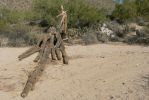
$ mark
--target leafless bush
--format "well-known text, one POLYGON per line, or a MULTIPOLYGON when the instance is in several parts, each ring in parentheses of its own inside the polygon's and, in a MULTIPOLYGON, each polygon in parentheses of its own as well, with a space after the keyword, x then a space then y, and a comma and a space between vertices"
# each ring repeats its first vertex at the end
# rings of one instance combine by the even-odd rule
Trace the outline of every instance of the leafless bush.
POLYGON ((91 30, 87 30, 84 35, 83 37, 83 41, 84 41, 86 45, 91 44, 98 43, 97 35, 95 31, 91 30))
POLYGON ((7 37, 8 39, 8 44, 7 42, 6 46, 14 46, 12 47, 21 46, 25 46, 32 45, 36 44, 40 36, 40 34, 35 32, 33 32, 31 31, 31 27, 26 25, 22 25, 18 24, 19 25, 10 26, 6 29, 5 30, 1 30, 0 35, 1 35, 0 37, 4 39, 7 37))

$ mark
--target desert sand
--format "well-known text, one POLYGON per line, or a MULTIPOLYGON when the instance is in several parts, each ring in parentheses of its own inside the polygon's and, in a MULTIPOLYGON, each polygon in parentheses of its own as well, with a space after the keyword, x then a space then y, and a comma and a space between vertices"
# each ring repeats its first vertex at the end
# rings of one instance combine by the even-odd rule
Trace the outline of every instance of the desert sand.
POLYGON ((28 58, 21 61, 17 61, 17 56, 29 48, 0 48, 0 100, 149 100, 149 47, 139 46, 133 46, 122 44, 96 44, 94 45, 84 46, 80 45, 72 46, 67 46, 66 49, 70 59, 69 65, 65 65, 61 62, 56 61, 54 62, 49 62, 44 72, 44 73, 36 84, 34 91, 29 92, 29 95, 24 99, 20 97, 20 93, 21 93, 27 80, 27 75, 28 77, 29 72, 33 71, 37 63, 34 63, 33 60, 37 54, 35 54, 28 58))

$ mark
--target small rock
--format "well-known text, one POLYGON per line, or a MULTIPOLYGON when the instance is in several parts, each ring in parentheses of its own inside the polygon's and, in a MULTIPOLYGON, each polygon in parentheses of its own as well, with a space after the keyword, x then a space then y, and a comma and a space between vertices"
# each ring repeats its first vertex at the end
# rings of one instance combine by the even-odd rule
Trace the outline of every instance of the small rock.
POLYGON ((123 85, 125 85, 124 81, 122 84, 123 85))
POLYGON ((100 58, 106 58, 104 56, 100 56, 100 58))
POLYGON ((114 97, 112 96, 110 96, 110 99, 114 99, 114 97))
POLYGON ((139 67, 139 64, 136 64, 136 67, 139 67))
POLYGON ((104 84, 106 81, 103 81, 104 84))
POLYGON ((4 69, 4 71, 7 71, 7 69, 4 69))

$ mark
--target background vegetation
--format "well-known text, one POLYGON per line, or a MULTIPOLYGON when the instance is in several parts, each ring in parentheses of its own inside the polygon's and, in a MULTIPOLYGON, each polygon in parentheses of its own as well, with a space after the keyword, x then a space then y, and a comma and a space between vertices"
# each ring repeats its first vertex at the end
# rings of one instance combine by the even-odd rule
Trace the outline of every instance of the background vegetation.
POLYGON ((15 46, 23 41, 28 45, 31 45, 36 43, 38 38, 37 37, 41 35, 39 33, 31 29, 35 26, 31 26, 33 25, 37 25, 36 26, 36 28, 45 27, 52 25, 56 26, 56 28, 59 24, 60 20, 59 19, 61 18, 56 18, 56 17, 60 12, 60 6, 63 5, 68 14, 68 24, 69 28, 75 27, 77 28, 81 27, 81 28, 86 26, 88 27, 101 21, 105 20, 106 18, 105 10, 101 9, 98 9, 93 6, 89 5, 85 0, 70 0, 72 1, 64 0, 33 0, 32 7, 29 9, 21 11, 22 10, 11 9, 8 7, 4 6, 0 8, 0 36, 9 38, 10 41, 12 41, 8 44, 13 44, 13 46, 15 46), (33 38, 34 36, 34 40, 33 38))
MULTIPOLYGON (((83 27, 90 27, 95 26, 99 23, 109 20, 106 16, 108 11, 103 8, 99 8, 90 4, 87 0, 33 0, 32 5, 29 9, 22 10, 12 9, 6 6, 0 7, 0 37, 5 37, 9 38, 9 44, 13 44, 14 47, 18 44, 23 42, 27 45, 32 45, 36 43, 38 38, 39 37, 40 37, 42 32, 43 26, 46 27, 52 25, 56 26, 56 28, 59 24, 60 18, 56 18, 56 17, 60 12, 60 6, 63 5, 68 14, 68 24, 69 28, 79 28, 83 29, 83 27), (37 30, 33 29, 36 28, 37 30)), ((145 20, 149 21, 149 0, 125 0, 124 4, 116 4, 115 8, 111 15, 116 19, 120 19, 122 21, 134 21, 138 20, 136 19, 141 17, 145 20)))
POLYGON ((129 0, 125 0, 124 4, 116 4, 116 7, 112 14, 114 17, 125 21, 130 20, 135 20, 139 17, 143 17, 142 18, 149 21, 149 0, 134 0, 136 1, 129 0))

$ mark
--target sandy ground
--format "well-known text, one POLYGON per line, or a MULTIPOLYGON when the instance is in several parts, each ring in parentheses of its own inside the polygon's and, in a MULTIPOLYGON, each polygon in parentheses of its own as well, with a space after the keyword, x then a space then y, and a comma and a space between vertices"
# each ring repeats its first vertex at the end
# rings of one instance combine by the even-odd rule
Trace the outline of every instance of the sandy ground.
POLYGON ((30 92, 28 96, 24 99, 20 97, 20 93, 21 93, 26 82, 28 73, 33 70, 36 65, 37 64, 32 62, 36 55, 36 54, 20 62, 17 60, 17 56, 29 48, 0 48, 0 100, 149 100, 149 47, 137 46, 131 46, 120 44, 116 45, 110 44, 95 44, 97 45, 83 46, 79 45, 66 47, 68 55, 70 56, 70 60, 69 65, 63 65, 62 62, 55 62, 49 63, 44 72, 44 73, 38 82, 36 83, 35 90, 30 92))

